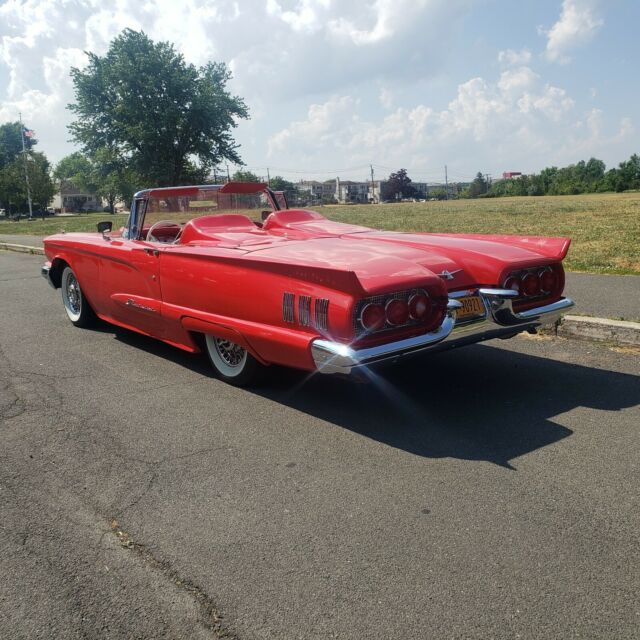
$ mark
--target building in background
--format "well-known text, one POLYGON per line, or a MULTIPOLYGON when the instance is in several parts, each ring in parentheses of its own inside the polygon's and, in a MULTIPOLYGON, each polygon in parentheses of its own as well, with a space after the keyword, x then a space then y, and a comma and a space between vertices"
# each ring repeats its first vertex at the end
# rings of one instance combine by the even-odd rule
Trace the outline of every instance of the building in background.
POLYGON ((69 181, 63 180, 60 186, 60 192, 54 195, 52 206, 55 210, 59 210, 63 213, 72 213, 92 211, 103 211, 104 207, 104 203, 102 199, 94 193, 83 191, 79 189, 69 181))

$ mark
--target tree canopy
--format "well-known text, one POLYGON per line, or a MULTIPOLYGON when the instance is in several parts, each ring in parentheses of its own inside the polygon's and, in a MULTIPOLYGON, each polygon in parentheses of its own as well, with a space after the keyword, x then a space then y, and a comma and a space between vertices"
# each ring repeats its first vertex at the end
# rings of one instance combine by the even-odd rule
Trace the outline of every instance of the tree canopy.
POLYGON ((384 184, 381 196, 383 200, 408 198, 416 196, 416 190, 409 177, 406 169, 400 169, 399 171, 390 174, 388 179, 384 184))
POLYGON ((0 125, 0 206, 11 213, 26 213, 28 209, 28 200, 25 176, 25 161, 30 183, 32 200, 34 210, 43 209, 47 207, 53 196, 55 189, 50 176, 50 165, 45 155, 33 150, 38 141, 34 137, 24 139, 26 154, 23 158, 21 140, 23 125, 19 122, 8 122, 0 125))
POLYGON ((262 182, 262 179, 258 176, 250 171, 238 170, 232 175, 232 181, 243 182, 262 182))
POLYGON ((166 186, 201 182, 214 166, 224 160, 239 163, 238 146, 230 134, 239 119, 248 118, 248 110, 242 98, 229 94, 225 86, 232 77, 225 64, 213 62, 198 68, 186 62, 169 42, 154 42, 144 33, 127 29, 114 39, 103 57, 88 52, 89 64, 85 69, 71 68, 71 75, 75 92, 75 102, 68 107, 77 117, 69 127, 73 139, 89 157, 95 157, 99 153, 107 153, 135 173, 144 184, 138 186, 166 186))
POLYGON ((570 195, 584 193, 615 191, 623 191, 631 189, 640 189, 640 156, 634 154, 626 161, 620 163, 617 168, 612 168, 607 171, 604 161, 591 157, 587 162, 583 161, 560 168, 554 166, 546 168, 536 174, 524 175, 518 178, 502 180, 494 182, 488 192, 488 196, 543 195, 570 195))
MULTIPOLYGON (((0 125, 0 169, 12 162, 22 153, 22 142, 21 138, 24 127, 19 121, 14 122, 8 122, 0 125)), ((24 137, 25 148, 28 152, 38 143, 35 138, 24 137)))

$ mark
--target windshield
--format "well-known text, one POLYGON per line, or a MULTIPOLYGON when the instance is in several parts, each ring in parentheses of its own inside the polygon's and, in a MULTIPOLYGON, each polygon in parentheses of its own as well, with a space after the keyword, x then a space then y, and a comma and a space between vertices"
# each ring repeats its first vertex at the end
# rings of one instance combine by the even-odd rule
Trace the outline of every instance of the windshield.
POLYGON ((131 230, 133 238, 138 237, 140 230, 146 231, 150 227, 160 221, 171 221, 182 224, 197 217, 228 213, 243 214, 256 221, 261 219, 263 212, 271 212, 273 208, 265 192, 253 193, 229 193, 221 192, 218 186, 198 189, 189 190, 187 195, 174 195, 180 189, 170 190, 165 194, 158 190, 152 196, 137 201, 138 209, 135 224, 131 230))

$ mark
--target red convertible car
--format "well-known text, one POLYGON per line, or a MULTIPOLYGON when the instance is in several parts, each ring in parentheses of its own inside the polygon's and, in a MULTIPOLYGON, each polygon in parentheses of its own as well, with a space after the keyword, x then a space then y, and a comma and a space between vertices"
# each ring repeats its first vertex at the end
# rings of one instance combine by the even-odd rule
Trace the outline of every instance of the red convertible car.
POLYGON ((99 223, 97 233, 65 233, 45 238, 46 263, 41 272, 53 287, 61 289, 65 311, 74 326, 86 327, 95 317, 161 340, 190 352, 206 351, 220 379, 236 384, 247 384, 271 363, 325 373, 349 373, 355 369, 421 352, 440 350, 498 337, 503 338, 553 322, 574 303, 562 295, 564 286, 563 260, 571 243, 568 238, 492 235, 389 232, 331 221, 315 211, 288 208, 284 194, 271 191, 264 183, 232 183, 217 185, 147 189, 136 194, 126 226, 112 233, 110 222, 99 223))

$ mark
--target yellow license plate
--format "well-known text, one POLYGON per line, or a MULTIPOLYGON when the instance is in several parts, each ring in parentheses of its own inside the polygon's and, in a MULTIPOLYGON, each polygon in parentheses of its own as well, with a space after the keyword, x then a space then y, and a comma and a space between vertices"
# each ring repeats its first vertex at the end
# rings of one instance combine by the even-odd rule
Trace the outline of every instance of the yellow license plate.
POLYGON ((461 297, 457 299, 463 306, 457 310, 457 320, 479 316, 485 315, 485 310, 482 299, 478 296, 461 297))

